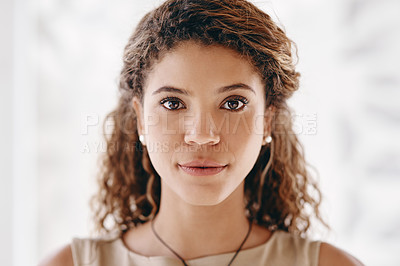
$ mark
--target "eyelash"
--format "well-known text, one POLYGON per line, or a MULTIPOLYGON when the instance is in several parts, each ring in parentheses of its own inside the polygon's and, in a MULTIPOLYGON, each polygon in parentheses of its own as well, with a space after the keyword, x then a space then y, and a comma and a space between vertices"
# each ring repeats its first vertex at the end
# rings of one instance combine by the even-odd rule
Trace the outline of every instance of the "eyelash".
MULTIPOLYGON (((223 105, 224 105, 229 102, 240 101, 243 105, 238 109, 225 109, 232 112, 238 112, 242 110, 246 107, 249 102, 245 97, 240 96, 236 95, 237 96, 232 96, 232 97, 225 101, 223 105)), ((164 103, 169 102, 177 102, 183 105, 184 105, 180 99, 175 97, 167 96, 167 97, 161 100, 160 103, 163 107, 170 111, 177 111, 183 108, 175 109, 169 109, 164 106, 164 103)))

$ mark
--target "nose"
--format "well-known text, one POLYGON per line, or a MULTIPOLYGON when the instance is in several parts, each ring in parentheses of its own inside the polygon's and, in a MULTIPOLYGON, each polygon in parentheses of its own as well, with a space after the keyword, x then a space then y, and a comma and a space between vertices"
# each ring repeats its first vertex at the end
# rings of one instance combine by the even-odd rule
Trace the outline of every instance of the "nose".
POLYGON ((197 118, 189 121, 185 124, 190 124, 190 128, 186 130, 184 138, 185 143, 192 145, 214 145, 220 142, 220 137, 214 129, 215 126, 212 120, 210 121, 206 121, 206 123, 202 123, 201 117, 197 117, 197 118))

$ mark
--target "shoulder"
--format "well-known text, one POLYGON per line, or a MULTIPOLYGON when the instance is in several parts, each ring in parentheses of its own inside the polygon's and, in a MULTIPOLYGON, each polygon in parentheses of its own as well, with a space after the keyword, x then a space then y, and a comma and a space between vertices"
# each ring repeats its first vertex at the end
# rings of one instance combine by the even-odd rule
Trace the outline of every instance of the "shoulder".
POLYGON ((73 238, 71 243, 63 247, 55 252, 49 256, 38 265, 41 266, 62 266, 85 265, 101 265, 99 259, 100 254, 107 253, 108 257, 119 254, 119 246, 117 241, 115 241, 119 239, 119 232, 111 232, 107 234, 99 237, 93 238, 73 238))
POLYGON ((325 242, 321 242, 320 249, 319 257, 319 261, 318 265, 321 266, 360 266, 365 265, 362 263, 354 257, 346 252, 332 245, 325 242))
POLYGON ((39 266, 74 266, 73 262, 71 245, 69 244, 68 244, 50 255, 40 263, 39 262, 39 266))

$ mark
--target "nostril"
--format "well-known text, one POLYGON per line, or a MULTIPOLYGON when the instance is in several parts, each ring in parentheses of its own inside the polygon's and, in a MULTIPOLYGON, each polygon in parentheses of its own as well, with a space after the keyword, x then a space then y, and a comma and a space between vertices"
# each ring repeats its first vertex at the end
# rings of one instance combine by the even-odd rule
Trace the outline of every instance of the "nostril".
POLYGON ((207 144, 212 145, 218 144, 220 142, 220 138, 219 135, 201 134, 186 134, 184 138, 185 142, 188 144, 192 144, 203 145, 207 144))

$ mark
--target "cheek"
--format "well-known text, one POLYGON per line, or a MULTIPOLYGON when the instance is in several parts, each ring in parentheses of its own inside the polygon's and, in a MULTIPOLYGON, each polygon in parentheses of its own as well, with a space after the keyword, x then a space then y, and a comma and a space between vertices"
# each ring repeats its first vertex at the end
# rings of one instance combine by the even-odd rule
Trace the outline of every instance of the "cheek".
POLYGON ((249 140, 256 138, 262 137, 263 127, 263 118, 262 114, 258 114, 255 110, 248 110, 250 111, 242 114, 236 115, 231 116, 229 120, 229 130, 228 135, 232 136, 236 138, 241 139, 244 141, 249 140))
POLYGON ((231 134, 226 134, 226 140, 229 144, 229 150, 233 153, 235 160, 234 166, 241 166, 240 172, 241 170, 246 176, 254 165, 258 157, 260 151, 262 147, 263 117, 250 112, 240 117, 236 117, 233 119, 231 119, 231 126, 230 130, 231 134))
POLYGON ((171 176, 171 165, 173 165, 173 159, 175 152, 175 146, 178 141, 174 126, 175 126, 175 122, 169 118, 163 115, 158 115, 158 122, 150 125, 149 124, 146 138, 147 150, 152 164, 158 174, 162 177, 167 176, 171 176))
POLYGON ((165 144, 164 142, 168 142, 172 138, 176 137, 179 131, 179 120, 175 114, 169 114, 165 112, 152 112, 147 115, 146 127, 147 127, 148 140, 151 142, 159 142, 165 144))
POLYGON ((148 128, 146 141, 148 153, 153 164, 158 173, 163 174, 168 174, 164 173, 172 164, 176 154, 179 150, 180 137, 179 132, 179 120, 174 114, 160 113, 154 112, 149 116, 153 118, 152 123, 148 123, 147 130, 148 128))

